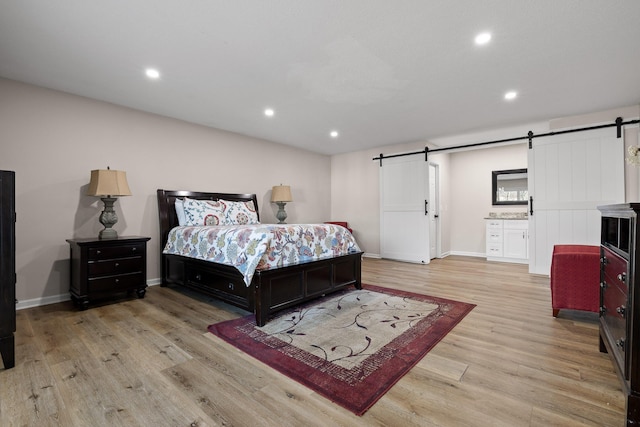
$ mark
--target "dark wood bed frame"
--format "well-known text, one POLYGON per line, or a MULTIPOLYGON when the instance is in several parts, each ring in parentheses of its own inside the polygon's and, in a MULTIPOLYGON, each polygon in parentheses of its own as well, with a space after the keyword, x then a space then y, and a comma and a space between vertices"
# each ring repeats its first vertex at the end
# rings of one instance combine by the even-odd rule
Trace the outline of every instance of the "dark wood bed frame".
POLYGON ((179 224, 174 205, 176 198, 188 197, 192 199, 209 200, 253 201, 257 211, 258 207, 256 194, 237 194, 182 191, 173 191, 158 189, 157 194, 159 216, 162 286, 177 284, 202 292, 254 313, 257 326, 263 326, 274 312, 296 305, 352 285, 361 290, 361 252, 283 267, 255 272, 251 284, 247 287, 241 274, 235 267, 186 257, 162 253, 171 229, 179 224))

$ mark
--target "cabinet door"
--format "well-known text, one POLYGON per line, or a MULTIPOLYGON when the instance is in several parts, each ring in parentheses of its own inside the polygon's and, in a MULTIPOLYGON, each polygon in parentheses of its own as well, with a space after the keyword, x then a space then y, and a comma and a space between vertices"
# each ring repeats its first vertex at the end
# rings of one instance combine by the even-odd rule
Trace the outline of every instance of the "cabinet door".
POLYGON ((512 258, 527 259, 527 230, 521 229, 507 229, 505 228, 503 232, 504 246, 504 251, 503 256, 507 258, 512 258))

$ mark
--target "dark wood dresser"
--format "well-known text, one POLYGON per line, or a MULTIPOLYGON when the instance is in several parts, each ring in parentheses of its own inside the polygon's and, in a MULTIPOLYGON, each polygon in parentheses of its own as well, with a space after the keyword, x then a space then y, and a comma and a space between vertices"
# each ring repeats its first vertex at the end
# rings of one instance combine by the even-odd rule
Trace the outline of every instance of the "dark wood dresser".
POLYGON ((97 238, 69 239, 71 264, 70 277, 70 291, 71 297, 75 304, 82 309, 88 308, 90 301, 110 297, 123 292, 131 293, 135 292, 139 298, 143 298, 146 291, 146 244, 150 237, 131 236, 101 240, 97 238))
POLYGON ((5 369, 15 367, 15 344, 14 333, 16 329, 16 306, 15 291, 16 281, 15 258, 15 173, 11 171, 0 171, 0 354, 5 369))
POLYGON ((640 425, 640 274, 635 274, 636 266, 639 265, 640 255, 637 246, 640 239, 638 226, 638 215, 640 211, 640 203, 609 205, 597 207, 602 213, 601 226, 601 259, 599 332, 600 338, 600 351, 608 352, 622 385, 622 389, 626 396, 626 426, 640 425))

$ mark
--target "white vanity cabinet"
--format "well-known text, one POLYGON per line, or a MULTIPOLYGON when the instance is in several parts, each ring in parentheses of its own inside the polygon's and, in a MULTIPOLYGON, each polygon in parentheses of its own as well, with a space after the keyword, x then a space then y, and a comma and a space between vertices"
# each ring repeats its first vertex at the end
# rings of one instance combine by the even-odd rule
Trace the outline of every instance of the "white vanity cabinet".
POLYGON ((486 254, 487 260, 494 261, 521 263, 528 263, 528 220, 524 219, 495 219, 491 218, 486 220, 486 254))
POLYGON ((496 219, 486 220, 486 254, 487 258, 503 257, 503 220, 496 219))

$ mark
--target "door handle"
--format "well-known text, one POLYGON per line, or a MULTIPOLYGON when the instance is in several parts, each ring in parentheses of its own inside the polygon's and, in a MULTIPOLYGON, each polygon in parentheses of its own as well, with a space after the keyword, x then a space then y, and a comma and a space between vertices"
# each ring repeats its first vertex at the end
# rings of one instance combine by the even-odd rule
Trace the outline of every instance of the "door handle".
POLYGON ((428 215, 428 210, 427 205, 428 207, 428 202, 429 201, 425 200, 425 216, 428 215))

